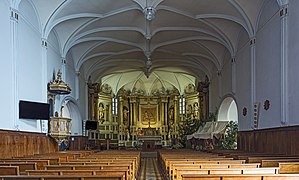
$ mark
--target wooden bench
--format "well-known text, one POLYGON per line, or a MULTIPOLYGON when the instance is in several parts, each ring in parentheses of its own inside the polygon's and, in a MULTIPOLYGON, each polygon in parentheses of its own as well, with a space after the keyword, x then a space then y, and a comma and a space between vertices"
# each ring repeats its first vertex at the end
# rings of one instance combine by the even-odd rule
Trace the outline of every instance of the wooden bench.
POLYGON ((50 165, 50 161, 48 160, 26 160, 12 159, 8 159, 6 160, 0 160, 0 163, 11 163, 20 162, 27 163, 29 162, 36 163, 38 171, 39 170, 43 170, 46 165, 50 165))
POLYGON ((46 176, 44 175, 53 176, 81 176, 84 175, 82 176, 90 175, 88 176, 95 175, 108 175, 121 174, 125 175, 125 179, 127 180, 134 179, 129 175, 129 171, 128 169, 124 169, 112 170, 107 169, 105 170, 30 170, 26 171, 28 176, 39 176, 41 175, 46 176))
POLYGON ((172 174, 174 170, 173 165, 176 164, 176 165, 181 164, 189 164, 198 165, 209 164, 209 165, 213 164, 218 165, 218 164, 222 165, 221 164, 227 165, 238 164, 242 164, 246 162, 243 160, 213 160, 213 159, 209 161, 198 160, 200 161, 195 160, 193 161, 194 160, 184 161, 174 161, 169 163, 169 166, 168 171, 167 171, 171 178, 171 174, 172 174))
POLYGON ((102 175, 84 176, 85 175, 77 176, 21 176, 3 176, 1 177, 0 175, 0 180, 15 180, 19 179, 32 180, 55 180, 59 179, 68 180, 93 180, 97 179, 104 180, 125 180, 125 176, 122 174, 115 174, 111 175, 107 174, 108 175, 102 175))
POLYGON ((186 169, 223 169, 228 168, 237 169, 246 168, 244 169, 259 168, 260 166, 260 164, 259 163, 256 163, 252 164, 173 164, 173 170, 172 174, 169 174, 169 177, 172 177, 172 179, 176 179, 175 178, 177 174, 177 169, 181 169, 179 170, 186 169))
POLYGON ((251 163, 262 163, 262 160, 279 159, 298 159, 299 162, 299 158, 292 157, 278 156, 262 156, 260 157, 248 157, 246 162, 251 163))
POLYGON ((279 163, 286 162, 299 162, 299 159, 269 159, 265 160, 262 160, 262 167, 279 167, 279 163))
POLYGON ((48 170, 117 170, 121 170, 125 169, 129 171, 128 176, 130 175, 131 176, 134 178, 135 178, 137 172, 132 171, 131 166, 130 164, 116 164, 112 165, 50 165, 45 167, 47 171, 48 170))
POLYGON ((200 174, 213 175, 218 174, 216 175, 222 174, 226 175, 231 174, 269 174, 278 174, 278 168, 229 168, 225 169, 177 169, 177 178, 175 178, 179 180, 181 179, 183 175, 190 174, 200 174))
POLYGON ((297 180, 299 179, 299 175, 297 174, 295 175, 291 174, 287 174, 281 175, 283 174, 269 175, 243 175, 245 174, 239 175, 209 175, 191 174, 185 174, 187 175, 182 175, 182 180, 297 180))
POLYGON ((19 167, 17 166, 0 166, 0 175, 17 175, 21 174, 19 172, 19 167))
POLYGON ((285 162, 283 163, 279 163, 279 173, 282 174, 294 174, 299 173, 299 162, 285 162))
POLYGON ((37 170, 37 164, 34 162, 8 162, 4 163, 0 163, 0 166, 18 166, 19 168, 20 175, 21 174, 26 174, 26 172, 24 171, 29 170, 37 170))

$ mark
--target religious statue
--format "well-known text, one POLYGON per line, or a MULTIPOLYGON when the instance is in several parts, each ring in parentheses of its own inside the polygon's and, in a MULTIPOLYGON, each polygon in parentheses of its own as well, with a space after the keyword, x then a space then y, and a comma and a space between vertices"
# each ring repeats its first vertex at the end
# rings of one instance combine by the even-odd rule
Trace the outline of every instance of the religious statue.
POLYGON ((192 109, 192 105, 190 103, 187 107, 186 114, 187 112, 187 117, 191 117, 191 116, 193 113, 192 109))
POLYGON ((105 111, 103 103, 100 103, 99 106, 99 119, 103 119, 104 117, 104 109, 105 111))
POLYGON ((193 113, 193 118, 199 118, 199 105, 196 101, 193 105, 193 110, 194 108, 193 113))
POLYGON ((174 124, 174 108, 172 105, 169 109, 169 115, 168 113, 169 119, 171 121, 168 121, 172 124, 174 124))
POLYGON ((127 107, 125 105, 123 108, 123 121, 124 125, 126 125, 127 127, 128 123, 128 118, 129 116, 128 115, 129 111, 127 107))

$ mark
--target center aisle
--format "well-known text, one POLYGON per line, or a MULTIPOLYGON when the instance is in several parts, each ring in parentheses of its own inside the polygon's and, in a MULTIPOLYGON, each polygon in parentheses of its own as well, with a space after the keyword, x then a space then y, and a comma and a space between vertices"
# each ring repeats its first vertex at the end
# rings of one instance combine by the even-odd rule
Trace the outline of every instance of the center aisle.
POLYGON ((142 158, 141 161, 141 169, 140 178, 137 179, 144 180, 163 180, 163 179, 161 175, 158 167, 157 158, 142 158))

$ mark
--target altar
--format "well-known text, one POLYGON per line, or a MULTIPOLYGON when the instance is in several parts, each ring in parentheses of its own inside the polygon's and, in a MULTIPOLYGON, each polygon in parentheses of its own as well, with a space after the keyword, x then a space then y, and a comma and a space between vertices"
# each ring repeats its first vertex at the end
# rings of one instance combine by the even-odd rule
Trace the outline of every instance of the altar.
POLYGON ((162 137, 160 136, 139 136, 137 137, 138 145, 141 146, 143 151, 152 151, 159 148, 162 148, 162 137))

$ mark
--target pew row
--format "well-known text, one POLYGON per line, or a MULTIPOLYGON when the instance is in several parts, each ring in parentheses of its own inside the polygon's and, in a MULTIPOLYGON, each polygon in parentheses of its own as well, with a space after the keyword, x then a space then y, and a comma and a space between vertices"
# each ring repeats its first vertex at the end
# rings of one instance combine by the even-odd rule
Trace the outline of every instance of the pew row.
POLYGON ((238 175, 209 175, 191 174, 185 174, 187 175, 182 175, 182 180, 297 180, 299 179, 299 175, 297 173, 296 175, 292 174, 279 174, 271 175, 267 174, 265 175, 261 174, 257 175, 248 175, 244 174, 238 175))
POLYGON ((16 180, 20 179, 29 180, 55 180, 59 179, 68 180, 105 180, 125 180, 125 176, 122 174, 112 174, 114 175, 109 174, 107 175, 96 175, 90 176, 86 175, 74 176, 46 176, 48 175, 42 176, 22 176, 24 175, 16 176, 0 176, 0 180, 16 180))

